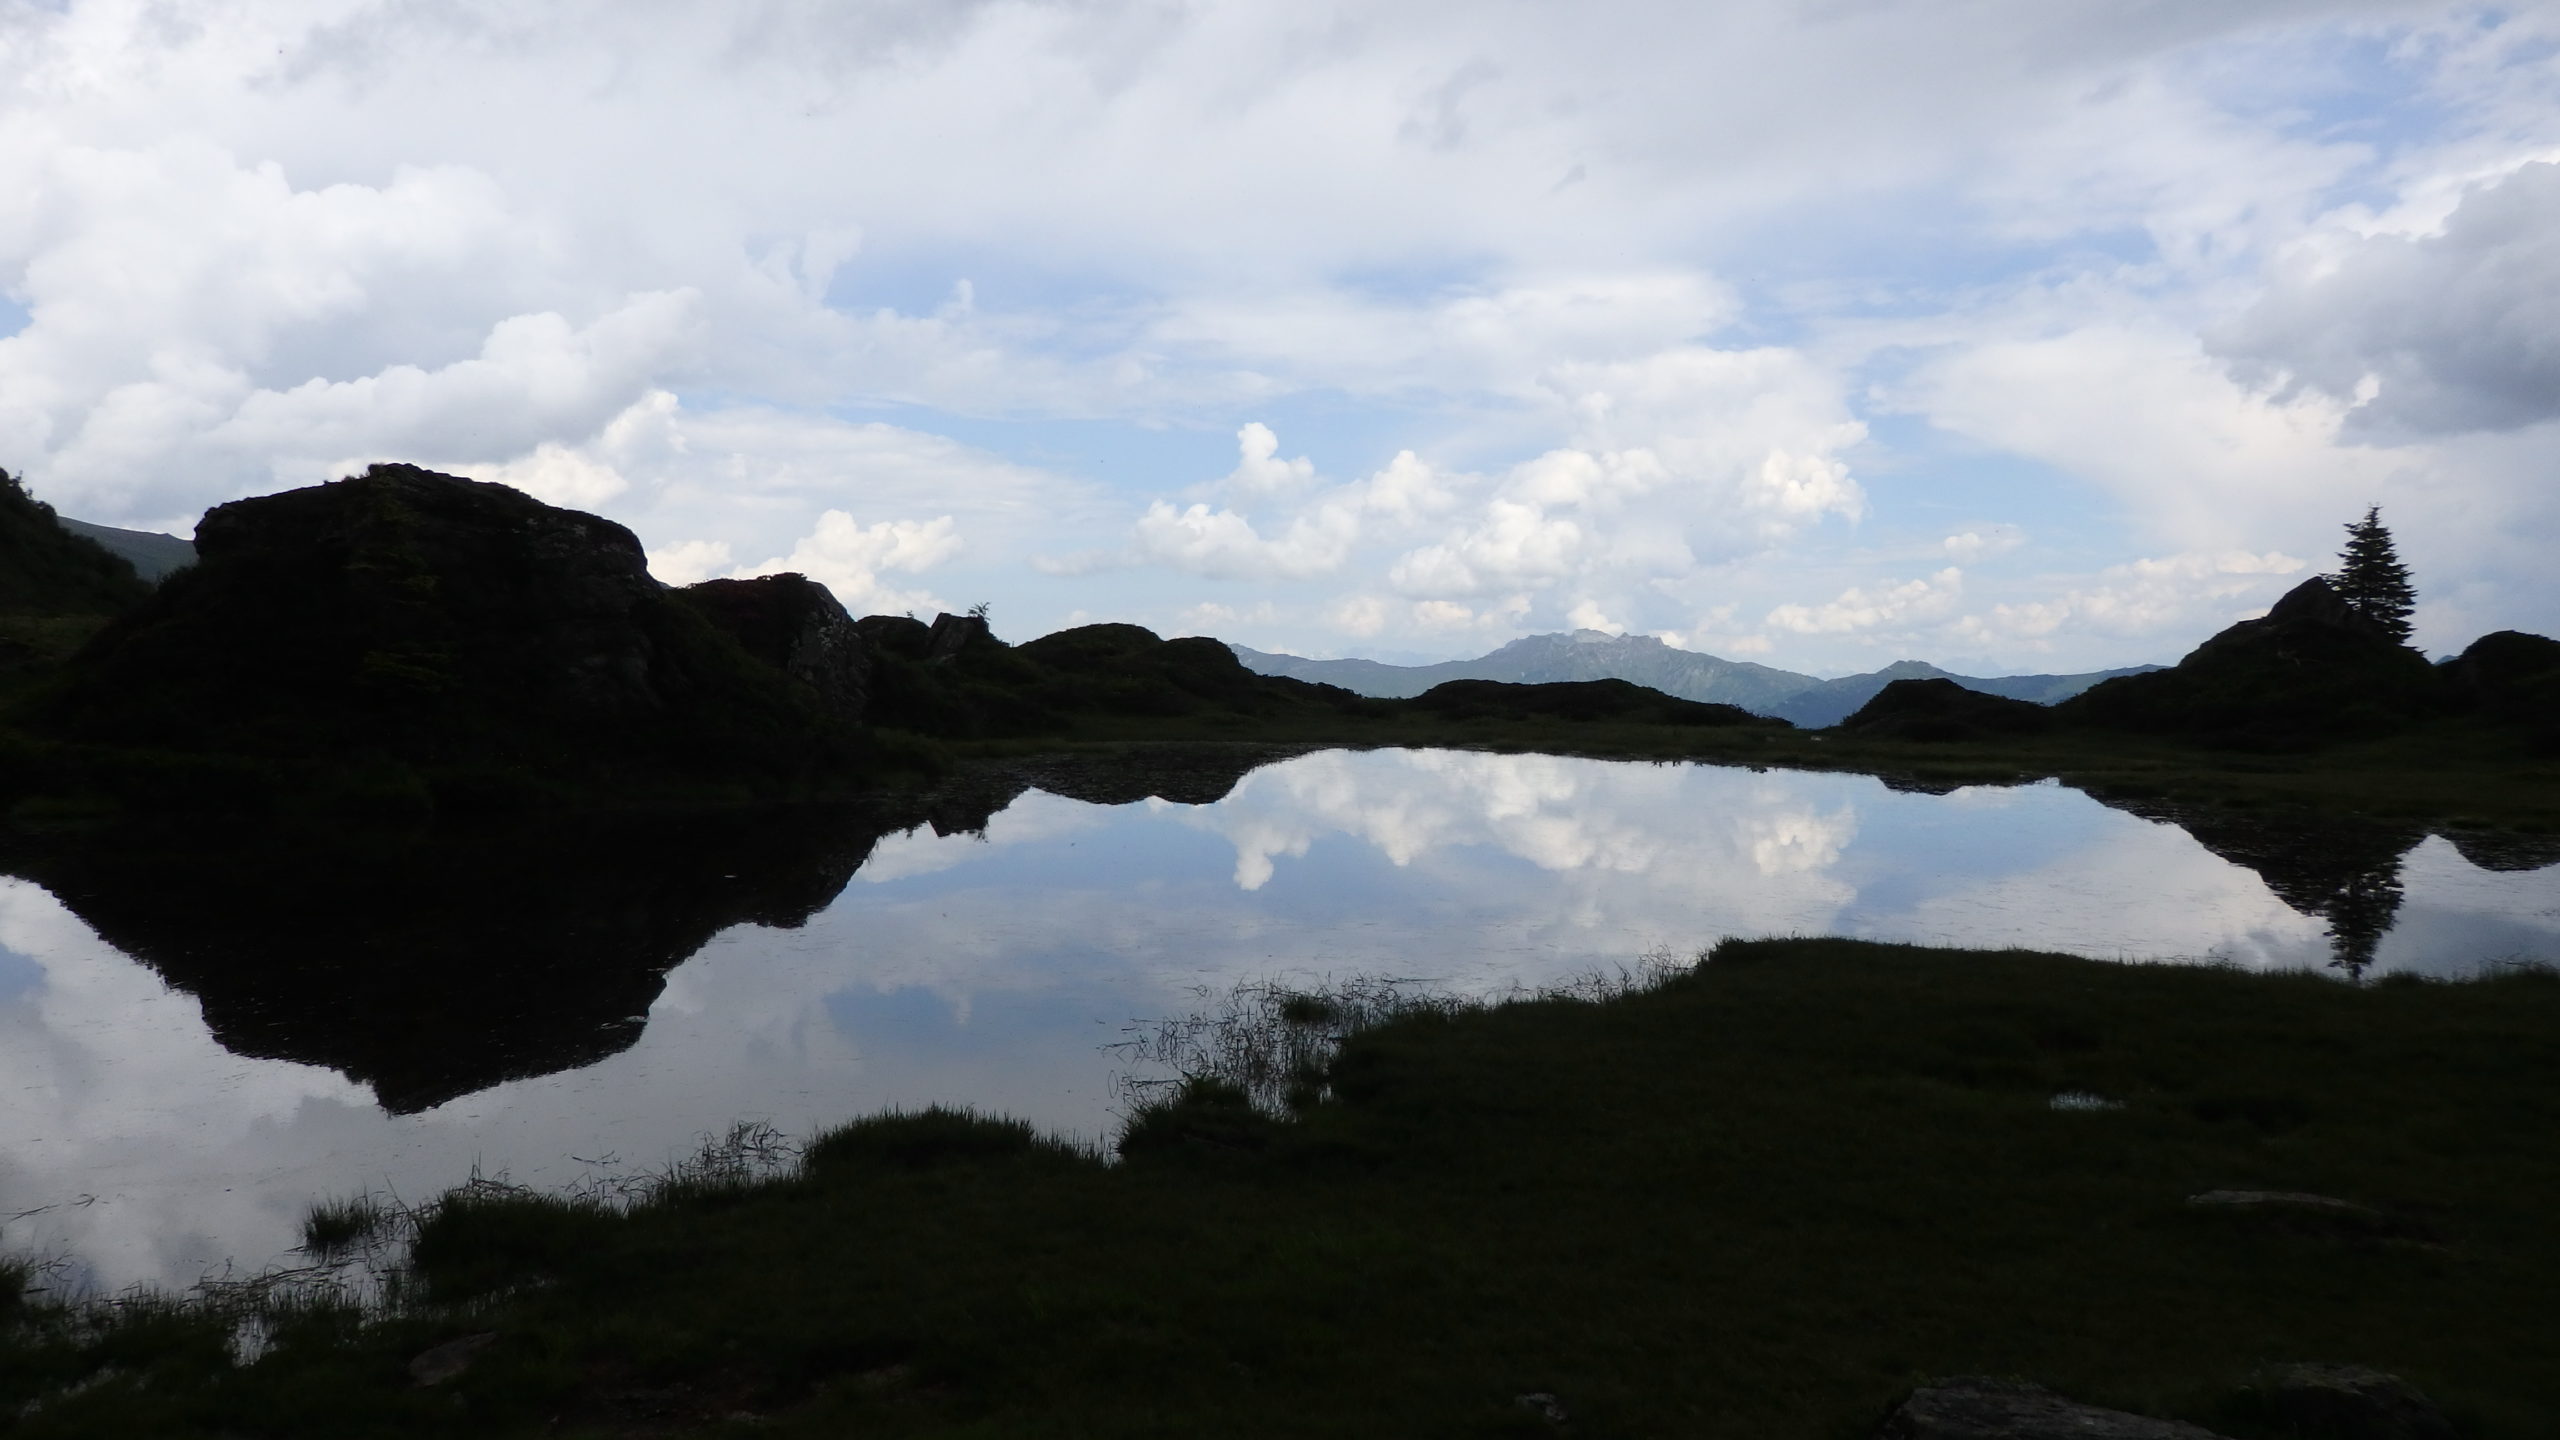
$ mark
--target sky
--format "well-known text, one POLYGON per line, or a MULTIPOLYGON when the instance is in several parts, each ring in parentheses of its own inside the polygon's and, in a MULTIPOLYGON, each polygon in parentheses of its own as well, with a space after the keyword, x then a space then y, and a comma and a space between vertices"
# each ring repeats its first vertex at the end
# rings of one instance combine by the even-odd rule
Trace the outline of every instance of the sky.
POLYGON ((1424 660, 1479 654, 1520 635, 1588 627, 1827 676, 1914 657, 1981 674, 2166 662, 2335 561, 2346 523, 2378 504, 2418 585, 2417 643, 2441 655, 2490 630, 2560 624, 2560 3, 2478 6, 2374 0, 1668 0, 1151 3, 1147 0, 746 0, 716 7, 648 0, 0 0, 0 463, 69 516, 184 535, 207 506, 404 461, 507 484, 631 527, 668 583, 793 569, 825 581, 855 614, 988 607, 1007 639, 1104 619, 1308 655, 1424 660))

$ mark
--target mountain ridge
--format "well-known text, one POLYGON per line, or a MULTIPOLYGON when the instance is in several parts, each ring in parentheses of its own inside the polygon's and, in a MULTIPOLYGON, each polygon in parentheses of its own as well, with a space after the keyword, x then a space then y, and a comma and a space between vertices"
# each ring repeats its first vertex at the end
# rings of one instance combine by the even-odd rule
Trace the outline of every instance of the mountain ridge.
POLYGON ((2108 679, 2162 668, 2141 666, 2078 674, 2043 674, 1982 677, 1960 675, 1919 660, 1901 660, 1876 671, 1827 680, 1766 665, 1678 649, 1655 637, 1580 630, 1522 637, 1480 657, 1403 667, 1360 659, 1320 660, 1261 651, 1227 641, 1243 665, 1260 673, 1331 684, 1379 698, 1410 698, 1446 681, 1460 679, 1536 683, 1571 680, 1623 679, 1685 699, 1730 704, 1807 728, 1825 728, 1846 718, 1896 679, 1944 679, 1980 692, 2049 706, 2108 679))

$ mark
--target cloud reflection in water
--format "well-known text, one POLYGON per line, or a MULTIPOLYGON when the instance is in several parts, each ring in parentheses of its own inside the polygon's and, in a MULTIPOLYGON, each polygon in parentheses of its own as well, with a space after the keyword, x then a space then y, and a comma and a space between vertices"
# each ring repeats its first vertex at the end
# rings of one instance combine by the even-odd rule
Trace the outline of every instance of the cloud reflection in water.
MULTIPOLYGON (((0 1214, 55 1207, 0 1227, 0 1244, 77 1253, 99 1285, 188 1280, 231 1257, 255 1267, 282 1252, 310 1199, 369 1187, 425 1195, 479 1167, 535 1184, 567 1184, 605 1157, 627 1167, 659 1163, 737 1117, 762 1117, 797 1131, 885 1106, 966 1102, 1097 1137, 1112 1126, 1112 1042, 1132 1023, 1187 1008, 1194 988, 1276 976, 1421 975, 1475 991, 1549 982, 1667 945, 1685 953, 1724 935, 1832 933, 1962 944, 2021 944, 2143 960, 2215 956, 2253 965, 2314 966, 2328 959, 2325 925, 2183 831, 2051 786, 1910 795, 1863 777, 1430 751, 1313 753, 1251 771, 1219 803, 1090 805, 1034 791, 1003 801, 979 832, 919 828, 879 839, 845 887, 796 928, 733 923, 668 973, 633 1044, 582 1067, 503 1080, 402 1117, 383 1114, 364 1087, 318 1065, 234 1056, 215 1041, 194 998, 109 946, 76 914, 34 883, 0 880, 0 1214)), ((2383 939, 2380 964, 2458 970, 2507 954, 2560 955, 2560 870, 2486 871, 2432 838, 2407 854, 2402 928, 2383 939)))

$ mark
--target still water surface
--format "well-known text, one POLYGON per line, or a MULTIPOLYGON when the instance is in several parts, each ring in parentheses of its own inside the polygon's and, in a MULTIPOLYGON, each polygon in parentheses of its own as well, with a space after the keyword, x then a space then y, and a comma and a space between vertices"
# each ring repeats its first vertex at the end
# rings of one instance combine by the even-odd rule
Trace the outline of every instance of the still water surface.
POLYGON ((925 823, 802 833, 602 837, 517 856, 492 843, 421 880, 229 857, 147 864, 122 854, 11 863, 25 878, 0 878, 0 1247, 69 1256, 92 1285, 186 1284, 229 1263, 252 1270, 282 1259, 311 1200, 370 1189, 418 1199, 479 1170, 544 1187, 662 1163, 738 1118, 766 1119, 793 1133, 885 1107, 964 1102, 1098 1140, 1115 1125, 1115 1040, 1243 980, 1383 974, 1479 993, 1544 984, 1727 936, 1822 933, 1966 945, 2026 945, 2136 961, 2210 957, 2259 968, 2327 965, 2342 933, 2374 969, 2462 973, 2503 958, 2560 958, 2560 869, 2415 833, 2293 836, 2147 820, 2053 785, 1903 794, 1870 777, 1431 751, 1325 752, 1156 789, 1182 797, 1092 803, 1151 783, 1041 782, 1088 800, 1008 785, 925 823))

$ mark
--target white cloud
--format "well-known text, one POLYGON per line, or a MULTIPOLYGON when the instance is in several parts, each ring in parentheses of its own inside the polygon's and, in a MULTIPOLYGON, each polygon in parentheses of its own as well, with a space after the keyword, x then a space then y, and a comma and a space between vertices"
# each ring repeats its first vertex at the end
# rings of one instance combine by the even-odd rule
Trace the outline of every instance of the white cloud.
POLYGON ((2045 599, 1993 605, 1986 615, 1967 616, 1958 630, 1970 642, 2042 641, 2067 627, 2100 634, 2142 638, 2158 635, 2185 635, 2191 644, 2249 615, 2263 612, 2267 601, 2310 567, 2303 560, 2279 553, 2234 551, 2147 558, 2105 569, 2096 585, 2077 586, 2045 599))
POLYGON ((1246 517, 1231 510, 1213 510, 1200 502, 1178 511, 1167 502, 1152 503, 1134 528, 1139 556, 1212 578, 1303 578, 1340 568, 1359 529, 1356 512, 1331 506, 1293 519, 1280 536, 1266 540, 1246 517))
POLYGON ((1852 587, 1830 602, 1815 606, 1792 604, 1778 606, 1766 616, 1767 626, 1806 635, 1834 634, 1910 626, 1947 615, 1962 601, 1963 571, 1951 565, 1928 577, 1874 587, 1852 587))
POLYGON ((503 7, 310 0, 243 10, 198 0, 67 0, 0 21, 0 460, 78 515, 182 529, 204 505, 380 459, 413 459, 610 511, 662 552, 693 542, 776 556, 838 508, 864 527, 950 513, 971 542, 949 567, 1018 615, 1153 613, 1288 591, 1272 625, 1317 626, 1340 605, 1381 638, 1463 610, 1559 627, 1582 605, 1640 630, 1682 625, 1719 602, 1761 613, 1806 589, 1885 591, 1964 514, 2027 516, 2036 540, 2007 565, 2096 570, 2146 552, 2305 550, 2364 502, 2436 519, 2437 623, 2526 623, 2550 587, 2500 546, 2548 519, 2525 467, 2481 435, 2531 436, 2554 388, 2539 344, 2560 94, 2545 62, 2560 21, 2422 0, 2284 0, 2253 6, 1990 0, 1953 17, 1927 4, 1615 4, 1598 21, 1531 4, 1072 6, 503 7), (1899 407, 1978 447, 1981 471, 1868 420, 1899 407), (1223 483, 1179 439, 1252 424, 1261 432, 1223 483), (1729 582, 1793 565, 1796 582, 1742 594, 1729 582))
POLYGON ((1941 544, 1946 554, 1960 565, 1971 565, 1982 559, 2007 553, 2016 549, 2027 541, 2024 532, 2012 526, 1991 527, 1990 534, 1969 530, 1945 537, 1941 544))
POLYGON ((648 568, 655 578, 668 585, 687 586, 727 573, 734 566, 730 548, 724 541, 688 541, 664 549, 647 551, 648 568))
POLYGON ((736 571, 741 578, 796 571, 827 586, 851 614, 859 615, 913 611, 925 614, 950 608, 927 591, 894 589, 883 581, 886 574, 915 574, 936 567, 958 553, 962 545, 952 518, 946 515, 926 521, 885 521, 863 527, 843 510, 828 510, 820 516, 815 531, 797 543, 788 555, 736 571))
MULTIPOLYGON (((1235 472, 1206 488, 1232 499, 1241 509, 1215 508, 1201 501, 1179 509, 1164 500, 1151 503, 1134 526, 1134 561, 1160 563, 1211 579, 1305 579, 1341 569, 1373 519, 1396 529, 1448 508, 1453 500, 1436 474, 1407 450, 1370 478, 1307 494, 1318 481, 1311 461, 1277 461, 1278 438, 1267 426, 1255 421, 1238 431, 1240 458, 1235 472), (1277 533, 1266 537, 1243 510, 1292 497, 1304 497, 1295 514, 1276 521, 1277 533)), ((1109 557, 1090 557, 1085 563, 1107 563, 1109 557)), ((1066 569, 1079 561, 1057 562, 1066 569)))

